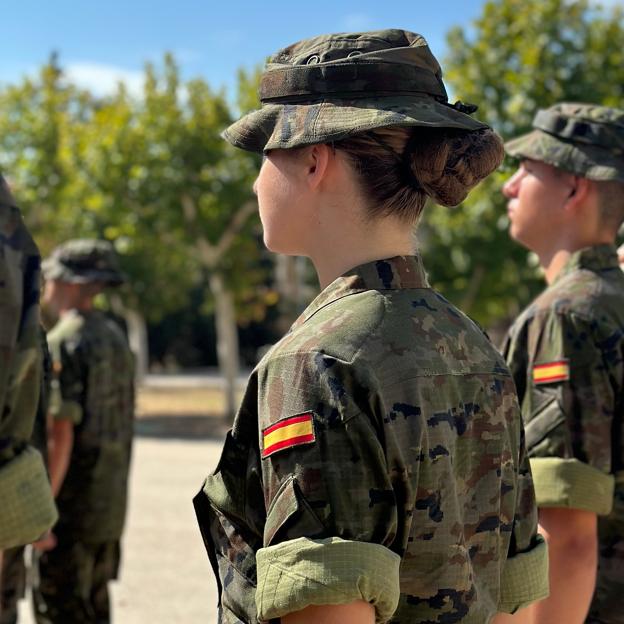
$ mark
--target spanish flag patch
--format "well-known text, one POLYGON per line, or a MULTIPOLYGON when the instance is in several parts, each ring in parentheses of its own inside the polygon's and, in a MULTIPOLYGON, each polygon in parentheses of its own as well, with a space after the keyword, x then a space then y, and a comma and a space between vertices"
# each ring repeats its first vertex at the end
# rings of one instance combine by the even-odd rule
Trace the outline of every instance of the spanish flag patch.
POLYGON ((534 365, 533 370, 533 380, 534 384, 543 384, 566 381, 570 378, 568 360, 559 360, 557 361, 542 364, 534 365))
POLYGON ((303 414, 285 418, 263 430, 263 439, 262 458, 266 458, 278 451, 301 445, 313 443, 316 440, 313 423, 313 412, 308 412, 303 414))

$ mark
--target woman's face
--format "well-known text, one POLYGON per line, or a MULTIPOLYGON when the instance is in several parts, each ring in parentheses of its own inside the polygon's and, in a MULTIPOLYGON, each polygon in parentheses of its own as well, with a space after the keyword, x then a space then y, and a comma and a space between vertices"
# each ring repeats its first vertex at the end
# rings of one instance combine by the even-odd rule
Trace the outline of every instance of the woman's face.
POLYGON ((311 224, 307 189, 304 183, 304 167, 299 150, 271 150, 265 154, 260 172, 253 186, 254 191, 258 199, 260 218, 263 226, 264 242, 268 249, 275 252, 292 255, 305 255, 306 244, 309 239, 309 229, 311 224))

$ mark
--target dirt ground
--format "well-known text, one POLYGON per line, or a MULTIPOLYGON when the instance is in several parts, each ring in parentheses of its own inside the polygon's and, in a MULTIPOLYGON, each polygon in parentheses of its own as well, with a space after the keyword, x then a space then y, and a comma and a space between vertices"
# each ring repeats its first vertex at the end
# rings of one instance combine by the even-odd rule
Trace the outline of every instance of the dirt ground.
MULTIPOLYGON (((148 388, 139 391, 134 453, 131 474, 129 511, 123 543, 123 560, 120 580, 112 585, 113 621, 118 624, 213 624, 216 620, 216 587, 208 559, 195 521, 192 500, 203 479, 216 465, 227 426, 220 414, 222 399, 218 389, 186 388, 148 388)), ((27 600, 20 603, 20 624, 33 624, 27 600)))

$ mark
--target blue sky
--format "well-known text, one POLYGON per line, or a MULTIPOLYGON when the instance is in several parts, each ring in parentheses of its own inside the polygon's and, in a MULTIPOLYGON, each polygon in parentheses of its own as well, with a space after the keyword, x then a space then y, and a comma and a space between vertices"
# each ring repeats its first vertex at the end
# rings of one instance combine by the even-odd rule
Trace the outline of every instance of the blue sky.
POLYGON ((173 52, 185 78, 203 76, 214 87, 233 86, 237 68, 254 66, 281 47, 303 38, 321 33, 399 27, 421 33, 427 38, 435 54, 442 57, 445 48, 444 37, 449 28, 457 24, 467 24, 479 14, 483 0, 393 0, 361 0, 357 1, 321 0, 255 2, 229 0, 23 0, 0 0, 2 23, 0 42, 0 82, 15 82, 25 73, 31 73, 46 60, 53 49, 59 52, 61 63, 72 79, 96 92, 104 93, 112 89, 118 79, 125 79, 132 91, 140 90, 144 61, 159 61, 165 51, 173 52))

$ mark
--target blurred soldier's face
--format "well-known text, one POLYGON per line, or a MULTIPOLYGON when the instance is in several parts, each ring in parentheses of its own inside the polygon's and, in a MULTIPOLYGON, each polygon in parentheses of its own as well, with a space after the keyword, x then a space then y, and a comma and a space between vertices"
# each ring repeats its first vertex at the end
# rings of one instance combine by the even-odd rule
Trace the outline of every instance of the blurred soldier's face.
POLYGON ((50 318, 58 317, 59 313, 66 309, 80 307, 80 302, 84 297, 81 284, 68 283, 57 280, 46 280, 42 298, 41 301, 47 315, 50 318))
POLYGON ((56 280, 46 280, 43 292, 42 301, 43 304, 52 309, 56 306, 54 306, 55 301, 59 298, 62 289, 61 283, 56 280))
POLYGON ((518 170, 503 186, 503 193, 508 199, 507 210, 510 221, 510 236, 526 247, 538 253, 546 250, 557 236, 558 228, 563 226, 568 216, 563 208, 574 187, 570 182, 570 176, 543 162, 528 160, 523 160, 518 170))

